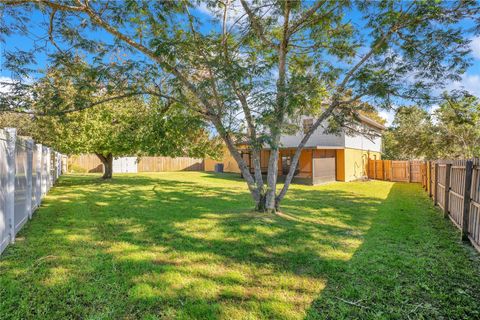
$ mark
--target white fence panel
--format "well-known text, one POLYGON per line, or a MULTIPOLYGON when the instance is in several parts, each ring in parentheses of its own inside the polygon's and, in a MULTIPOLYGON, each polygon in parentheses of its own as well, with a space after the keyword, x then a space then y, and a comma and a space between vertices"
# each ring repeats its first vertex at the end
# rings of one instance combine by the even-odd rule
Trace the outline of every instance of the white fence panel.
POLYGON ((0 253, 5 249, 9 242, 9 223, 7 213, 6 202, 7 191, 6 193, 8 171, 7 162, 7 136, 4 130, 0 130, 0 253))
POLYGON ((13 243, 16 235, 32 215, 33 211, 39 206, 42 198, 62 173, 62 165, 61 160, 63 155, 39 144, 34 144, 32 140, 16 136, 16 130, 12 128, 8 128, 4 130, 0 129, 0 254, 6 248, 9 243, 13 243))
POLYGON ((118 157, 113 159, 112 168, 112 172, 115 173, 137 173, 138 171, 137 157, 118 157))
POLYGON ((27 204, 27 149, 26 144, 24 139, 18 138, 15 145, 15 178, 14 201, 14 212, 15 234, 17 234, 20 229, 23 225, 28 219, 27 204))

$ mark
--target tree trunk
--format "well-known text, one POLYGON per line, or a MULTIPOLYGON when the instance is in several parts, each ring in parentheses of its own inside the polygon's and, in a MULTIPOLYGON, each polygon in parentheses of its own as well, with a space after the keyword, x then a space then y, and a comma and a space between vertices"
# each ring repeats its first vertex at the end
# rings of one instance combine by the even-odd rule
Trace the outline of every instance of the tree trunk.
POLYGON ((267 187, 265 199, 265 211, 273 213, 277 211, 276 196, 276 189, 278 170, 278 162, 279 152, 278 148, 272 148, 270 155, 268 168, 267 179, 267 187))
POLYGON ((96 153, 97 156, 101 161, 103 165, 104 169, 102 179, 110 179, 112 178, 113 168, 113 156, 110 152, 107 156, 105 156, 102 154, 96 153))

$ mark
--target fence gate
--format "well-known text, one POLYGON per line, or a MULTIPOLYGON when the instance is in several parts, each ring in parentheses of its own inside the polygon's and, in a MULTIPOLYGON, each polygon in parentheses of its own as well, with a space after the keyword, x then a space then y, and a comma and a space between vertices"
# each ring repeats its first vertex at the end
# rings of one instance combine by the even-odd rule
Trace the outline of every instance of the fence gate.
POLYGON ((137 163, 137 157, 119 157, 113 159, 113 173, 136 173, 138 172, 137 163))

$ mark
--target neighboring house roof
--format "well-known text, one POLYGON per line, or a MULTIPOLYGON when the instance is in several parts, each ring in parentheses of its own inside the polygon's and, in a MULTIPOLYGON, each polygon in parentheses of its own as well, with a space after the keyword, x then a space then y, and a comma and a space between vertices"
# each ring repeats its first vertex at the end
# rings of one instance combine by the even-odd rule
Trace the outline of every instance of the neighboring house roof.
POLYGON ((385 126, 379 123, 368 117, 361 114, 357 113, 357 116, 361 122, 365 123, 369 125, 377 128, 381 130, 385 130, 386 128, 385 126))
MULTIPOLYGON (((338 134, 331 134, 325 133, 323 127, 317 128, 304 147, 306 149, 340 149, 351 148, 381 152, 381 141, 382 131, 386 129, 386 127, 370 118, 360 114, 356 114, 356 119, 360 121, 360 123, 373 129, 376 134, 373 138, 367 137, 360 133, 354 134, 353 135, 342 132, 338 134)), ((297 147, 304 135, 303 131, 300 129, 299 131, 293 134, 283 134, 280 139, 281 149, 297 147)), ((248 142, 242 141, 238 141, 236 146, 242 146, 248 149, 248 142)), ((263 149, 270 149, 266 144, 263 149)))

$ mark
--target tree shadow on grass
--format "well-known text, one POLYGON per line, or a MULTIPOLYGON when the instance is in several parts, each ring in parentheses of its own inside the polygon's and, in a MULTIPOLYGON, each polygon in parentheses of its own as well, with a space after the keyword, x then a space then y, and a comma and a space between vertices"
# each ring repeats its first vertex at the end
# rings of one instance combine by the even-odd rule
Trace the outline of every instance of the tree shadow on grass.
POLYGON ((479 257, 471 248, 460 243, 458 231, 448 220, 444 220, 419 185, 395 183, 385 201, 381 202, 361 245, 343 267, 330 274, 328 284, 321 294, 312 304, 307 315, 307 319, 471 319, 480 318, 480 278, 479 257))
MULTIPOLYGON (((377 272, 382 263, 374 262, 380 259, 397 261, 405 255, 375 249, 378 241, 383 242, 383 233, 391 233, 393 226, 387 209, 393 205, 397 213, 404 207, 396 207, 393 192, 386 198, 390 183, 377 186, 377 196, 367 196, 368 192, 350 191, 342 185, 329 188, 293 187, 284 204, 284 212, 277 216, 251 212, 252 203, 242 180, 212 179, 213 183, 205 183, 204 175, 180 175, 178 180, 175 175, 118 176, 110 182, 98 182, 92 177, 65 177, 46 200, 34 219, 21 233, 20 243, 8 249, 0 262, 0 318, 42 317, 59 318, 139 318, 149 316, 162 318, 200 318, 205 319, 228 318, 262 318, 289 319, 302 318, 309 307, 308 318, 333 317, 338 308, 346 315, 357 314, 354 306, 339 307, 336 287, 343 293, 345 283, 359 281, 356 277, 377 272), (356 258, 361 254, 367 254, 368 260, 356 258)), ((378 285, 380 292, 389 291, 390 282, 384 283, 382 277, 377 285, 360 282, 368 293, 378 285)), ((410 281, 415 274, 406 269, 399 268, 410 281)), ((391 302, 377 312, 398 306, 391 302)), ((392 235, 389 243, 393 247, 398 239, 392 235)), ((356 298, 341 293, 345 300, 356 298)))

